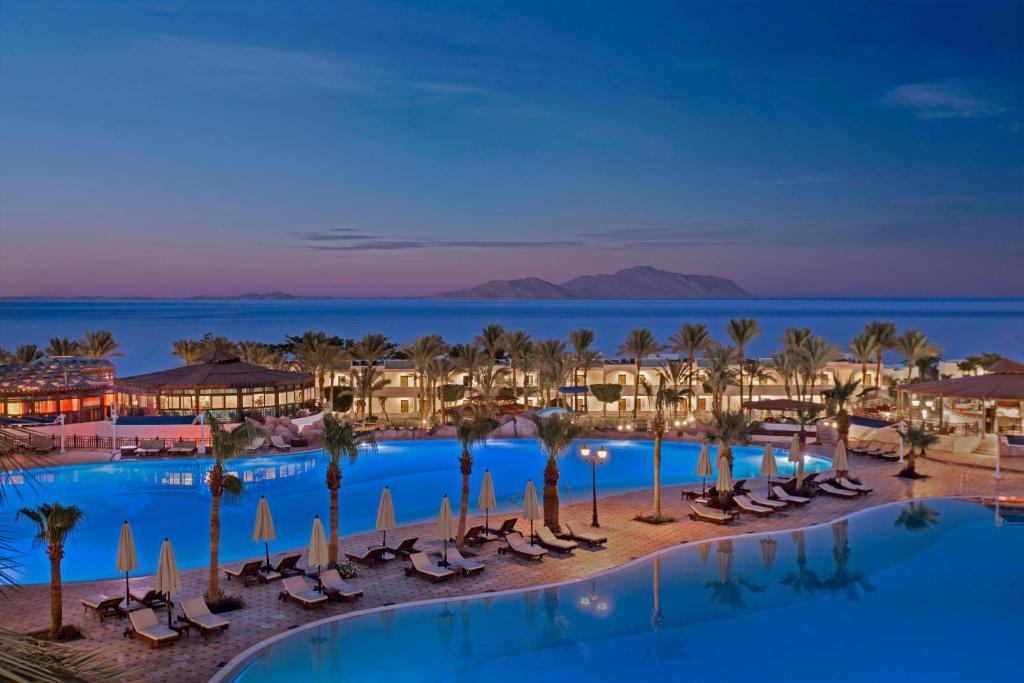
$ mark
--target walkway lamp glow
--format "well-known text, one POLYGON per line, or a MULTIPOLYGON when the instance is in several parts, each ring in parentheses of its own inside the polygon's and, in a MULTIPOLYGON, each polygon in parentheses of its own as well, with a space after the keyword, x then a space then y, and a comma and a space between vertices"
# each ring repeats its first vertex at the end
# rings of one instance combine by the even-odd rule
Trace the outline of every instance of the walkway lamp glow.
POLYGON ((596 489, 596 469, 597 465, 607 460, 609 453, 607 449, 603 446, 599 447, 596 452, 592 451, 588 444, 584 444, 580 449, 581 458, 592 466, 592 519, 591 526, 596 528, 600 527, 598 516, 596 489))

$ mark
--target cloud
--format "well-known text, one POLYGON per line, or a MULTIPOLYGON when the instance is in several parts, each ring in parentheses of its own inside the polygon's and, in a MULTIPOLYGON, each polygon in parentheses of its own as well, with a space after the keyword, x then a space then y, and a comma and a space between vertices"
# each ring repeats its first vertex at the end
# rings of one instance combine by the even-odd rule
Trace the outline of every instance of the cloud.
POLYGON ((679 246, 683 245, 700 246, 725 243, 734 243, 742 237, 749 235, 748 230, 718 222, 677 221, 679 222, 664 222, 642 223, 635 227, 623 227, 600 231, 579 233, 577 236, 600 242, 620 244, 652 246, 679 246))
MULTIPOLYGON (((307 249, 319 251, 351 252, 366 251, 382 251, 471 248, 476 249, 524 249, 574 247, 583 246, 582 242, 571 240, 442 240, 425 242, 396 240, 395 241, 371 240, 357 244, 335 245, 331 244, 319 245, 306 245, 307 249)), ((362 235, 357 239, 366 239, 362 235)))
POLYGON ((316 242, 323 241, 348 241, 371 240, 373 236, 362 234, 352 228, 334 228, 330 229, 317 231, 301 231, 293 233, 299 240, 316 242))
POLYGON ((830 175, 815 175, 806 175, 783 177, 750 181, 755 185, 764 186, 786 186, 827 184, 840 182, 841 178, 830 175))
POLYGON ((883 105, 908 109, 918 118, 923 120, 968 119, 991 116, 1004 111, 1004 107, 969 91, 961 84, 955 81, 909 83, 892 88, 883 97, 881 101, 883 105))

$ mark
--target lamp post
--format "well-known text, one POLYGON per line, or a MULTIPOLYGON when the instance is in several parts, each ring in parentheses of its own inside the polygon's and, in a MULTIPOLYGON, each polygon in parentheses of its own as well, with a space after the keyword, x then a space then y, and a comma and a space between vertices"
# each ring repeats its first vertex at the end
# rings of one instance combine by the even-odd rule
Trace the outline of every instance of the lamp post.
POLYGON ((60 448, 59 452, 64 455, 65 451, 65 423, 66 417, 64 413, 62 413, 56 418, 56 422, 60 425, 60 448))
POLYGON ((585 443, 580 450, 580 454, 584 461, 592 465, 592 519, 591 526, 596 528, 600 527, 598 517, 596 487, 596 467, 599 462, 604 462, 607 458, 609 454, 607 449, 603 446, 599 447, 596 452, 592 452, 591 448, 585 443))

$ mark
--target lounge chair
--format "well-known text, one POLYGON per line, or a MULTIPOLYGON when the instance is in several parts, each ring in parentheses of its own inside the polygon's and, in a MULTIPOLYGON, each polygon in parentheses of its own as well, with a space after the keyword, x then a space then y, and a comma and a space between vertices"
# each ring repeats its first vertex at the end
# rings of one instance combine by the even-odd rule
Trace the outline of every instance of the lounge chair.
POLYGON ((150 589, 140 595, 133 590, 130 593, 130 598, 144 605, 149 608, 165 608, 169 606, 173 607, 173 602, 168 601, 165 594, 157 591, 154 589, 150 589))
POLYGON ((576 523, 570 522, 564 522, 567 533, 563 535, 568 539, 593 547, 602 545, 607 542, 607 537, 598 533, 581 529, 576 523))
POLYGON ((162 438, 155 438, 153 439, 143 440, 136 449, 135 452, 138 455, 154 455, 162 453, 165 449, 164 442, 162 438))
POLYGON ((181 441, 173 444, 167 451, 169 454, 180 455, 185 455, 192 454, 197 452, 197 446, 195 441, 181 441))
POLYGON ((733 493, 738 494, 742 494, 749 493, 749 489, 745 487, 746 479, 742 479, 735 482, 733 486, 733 493))
POLYGON ((548 551, 542 547, 528 544, 520 533, 515 531, 505 535, 506 547, 498 547, 498 553, 501 554, 511 552, 521 557, 528 559, 542 560, 548 551))
POLYGON ((332 599, 340 601, 348 601, 357 599, 363 595, 363 590, 360 589, 345 581, 340 575, 337 569, 329 569, 322 572, 320 576, 320 581, 324 592, 332 599))
POLYGON ((181 601, 180 606, 182 613, 179 619, 199 629, 203 637, 229 628, 230 622, 224 617, 211 613, 206 602, 201 598, 189 598, 181 601))
POLYGON ((119 617, 123 615, 120 606, 122 600, 122 596, 112 597, 103 594, 99 594, 80 599, 85 611, 92 610, 99 616, 101 622, 110 617, 119 617))
POLYGON ((54 449, 54 443, 52 437, 38 436, 33 436, 30 440, 29 447, 32 451, 43 454, 52 452, 54 449))
POLYGON ((280 450, 287 451, 291 450, 291 445, 284 441, 283 437, 276 435, 270 436, 270 441, 273 447, 280 450))
POLYGON ((296 603, 302 605, 304 609, 308 609, 325 604, 328 600, 328 596, 322 594, 311 588, 304 577, 300 576, 294 576, 283 579, 283 589, 279 594, 279 600, 286 601, 291 601, 296 603))
POLYGON ((245 563, 238 567, 226 567, 223 570, 228 580, 240 578, 244 587, 260 582, 265 582, 281 578, 280 574, 273 571, 265 575, 260 571, 263 563, 259 559, 245 563))
POLYGON ((468 529, 464 537, 464 542, 473 545, 482 544, 488 542, 499 540, 499 535, 488 532, 483 525, 477 525, 468 529))
POLYGON ((755 503, 746 495, 733 496, 733 500, 740 509, 744 511, 760 517, 764 517, 768 516, 774 512, 772 508, 759 505, 755 503))
POLYGON ((465 576, 484 571, 485 565, 475 560, 466 558, 459 552, 457 548, 449 548, 447 551, 447 559, 449 567, 460 571, 465 576))
POLYGON ((872 488, 863 485, 852 481, 846 477, 842 477, 838 479, 839 485, 844 488, 866 494, 872 492, 872 488))
POLYGON ((276 573, 283 577, 302 576, 306 574, 305 570, 298 568, 297 564, 301 556, 298 554, 284 556, 272 570, 272 573, 276 573))
POLYGON ((178 633, 159 621, 153 609, 145 608, 130 612, 129 616, 132 628, 130 633, 133 637, 137 635, 148 641, 151 648, 155 648, 165 643, 177 641, 180 637, 178 633))
POLYGON ((877 442, 873 442, 859 440, 852 443, 848 448, 848 452, 862 455, 873 450, 877 447, 877 442))
POLYGON ((418 575, 430 579, 435 582, 445 580, 455 575, 455 572, 446 568, 436 566, 431 562, 425 553, 418 551, 409 554, 410 566, 405 569, 405 575, 408 576, 418 575))
POLYGON ((346 559, 367 566, 374 566, 395 558, 384 548, 377 545, 372 547, 367 547, 365 551, 361 553, 344 552, 346 559))
POLYGON ((537 543, 547 549, 570 554, 579 546, 575 541, 557 538, 552 531, 547 526, 542 526, 537 529, 535 537, 537 543))
POLYGON ((768 507, 777 510, 785 509, 788 505, 786 501, 782 500, 773 500, 752 491, 747 494, 747 497, 754 503, 763 507, 768 507))
POLYGON ((709 507, 708 505, 694 502, 690 506, 691 512, 689 516, 692 520, 699 521, 705 521, 724 525, 736 518, 736 513, 709 507))
POLYGON ((395 547, 385 546, 384 551, 396 556, 408 558, 409 555, 416 552, 420 552, 420 550, 414 547, 419 537, 415 537, 405 539, 395 547))
POLYGON ((806 497, 793 495, 788 493, 780 485, 773 485, 772 490, 776 497, 780 500, 784 502, 801 506, 808 504, 811 499, 806 497))
POLYGON ((511 518, 505 520, 498 529, 485 528, 485 532, 495 535, 499 537, 503 537, 510 533, 515 531, 515 527, 517 522, 517 518, 511 518))
POLYGON ((858 492, 835 487, 826 482, 818 483, 818 489, 828 495, 843 498, 854 498, 860 495, 858 492))

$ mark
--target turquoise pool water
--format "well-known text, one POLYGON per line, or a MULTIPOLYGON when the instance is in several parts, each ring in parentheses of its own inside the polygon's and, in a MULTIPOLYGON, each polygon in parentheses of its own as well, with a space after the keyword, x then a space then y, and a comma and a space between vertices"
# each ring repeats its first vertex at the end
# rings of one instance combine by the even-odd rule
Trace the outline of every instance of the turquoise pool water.
POLYGON ((972 501, 940 500, 878 508, 837 523, 804 531, 686 546, 594 579, 543 590, 385 610, 345 619, 298 632, 260 651, 232 680, 247 683, 279 681, 521 681, 749 680, 782 681, 971 681, 1020 679, 1019 649, 1024 593, 1020 562, 1024 554, 1024 526, 995 526, 992 511, 972 501))
MULTIPOLYGON (((7 480, 8 505, 0 516, 0 523, 10 529, 22 583, 48 582, 49 569, 44 550, 32 547, 29 524, 13 522, 12 509, 53 501, 81 506, 88 516, 68 545, 62 570, 64 580, 73 581, 114 577, 119 525, 125 518, 131 522, 137 546, 141 573, 154 572, 161 540, 170 537, 181 569, 208 565, 209 492, 203 480, 212 462, 205 459, 133 461, 57 468, 16 474, 7 480)), ((441 440, 380 443, 377 453, 364 453, 355 464, 344 463, 341 496, 341 535, 373 529, 381 488, 391 486, 398 525, 435 518, 443 494, 448 493, 457 512, 460 483, 457 442, 441 440)), ((222 508, 221 561, 228 562, 261 554, 263 545, 250 542, 258 496, 267 495, 279 540, 270 548, 281 550, 307 545, 314 513, 326 519, 329 511, 328 493, 324 485, 326 462, 322 452, 284 456, 231 460, 229 469, 245 481, 245 493, 233 500, 225 498, 222 508)), ((504 511, 518 509, 527 478, 533 478, 539 489, 545 461, 535 440, 492 440, 474 450, 475 466, 471 481, 471 511, 473 515, 483 470, 491 470, 499 505, 504 511)), ((650 441, 605 441, 612 455, 598 471, 599 494, 650 486, 653 445, 650 441)), ((667 442, 663 450, 663 482, 669 484, 700 481, 695 475, 699 445, 667 442)), ((590 468, 578 456, 568 455, 561 462, 560 492, 566 501, 590 496, 590 468)), ((733 474, 738 478, 755 476, 760 464, 761 449, 736 448, 733 474)), ((808 472, 828 468, 830 461, 808 458, 808 472)), ((780 472, 791 472, 792 464, 778 458, 780 472)), ((603 442, 590 441, 595 449, 603 442)))

